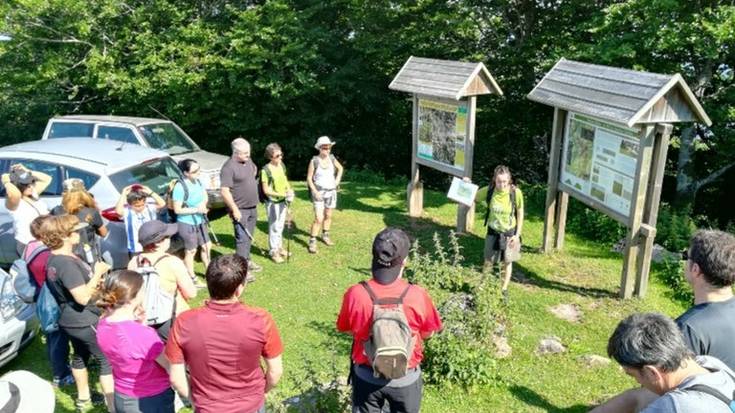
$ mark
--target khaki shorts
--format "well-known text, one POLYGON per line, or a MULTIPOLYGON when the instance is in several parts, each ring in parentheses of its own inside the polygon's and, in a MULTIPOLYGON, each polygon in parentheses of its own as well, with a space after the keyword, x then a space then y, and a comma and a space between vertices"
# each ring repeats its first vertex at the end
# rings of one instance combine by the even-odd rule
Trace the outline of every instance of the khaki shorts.
MULTIPOLYGON (((502 239, 503 235, 493 231, 488 231, 485 241, 484 256, 485 261, 490 261, 494 263, 502 263, 506 261, 505 252, 506 254, 506 246, 502 239)), ((510 238, 507 234, 505 237, 510 238)))
POLYGON ((319 190, 318 192, 321 197, 320 201, 315 200, 312 195, 312 200, 316 216, 324 216, 324 209, 335 209, 337 204, 337 191, 333 189, 331 190, 319 190))

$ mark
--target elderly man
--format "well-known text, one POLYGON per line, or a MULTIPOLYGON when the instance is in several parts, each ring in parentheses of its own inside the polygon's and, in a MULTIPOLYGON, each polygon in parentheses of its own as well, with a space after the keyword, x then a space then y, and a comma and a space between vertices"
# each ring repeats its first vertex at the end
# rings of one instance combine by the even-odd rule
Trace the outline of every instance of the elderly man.
MULTIPOLYGON (((221 168, 221 193, 226 204, 229 209, 233 221, 236 244, 236 253, 247 260, 249 272, 260 272, 263 268, 250 259, 250 252, 254 236, 255 227, 257 219, 257 207, 259 202, 257 173, 258 168, 250 157, 251 151, 250 143, 241 136, 231 142, 232 156, 221 168)), ((255 278, 249 276, 249 281, 255 278)))
POLYGON ((642 392, 637 389, 626 392, 629 397, 617 399, 617 406, 606 406, 616 412, 639 411, 646 413, 682 412, 693 413, 731 413, 732 400, 735 393, 735 373, 718 359, 710 356, 695 356, 685 345, 681 332, 674 321, 663 315, 655 313, 632 314, 620 323, 608 341, 608 354, 618 362, 626 373, 637 381, 648 392, 642 392))

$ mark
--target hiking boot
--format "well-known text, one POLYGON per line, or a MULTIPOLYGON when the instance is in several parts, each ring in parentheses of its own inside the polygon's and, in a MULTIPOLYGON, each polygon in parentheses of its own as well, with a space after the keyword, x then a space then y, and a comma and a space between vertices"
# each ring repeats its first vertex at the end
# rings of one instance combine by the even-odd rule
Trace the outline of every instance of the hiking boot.
POLYGON ((334 246, 335 244, 331 239, 329 235, 323 235, 322 238, 323 243, 328 246, 334 246))
POLYGON ((279 264, 284 262, 285 261, 283 257, 277 252, 275 252, 271 254, 271 259, 274 263, 279 264))
POLYGON ((95 406, 105 404, 105 397, 100 393, 92 391, 90 399, 85 400, 77 399, 75 402, 76 411, 80 413, 86 413, 90 412, 94 410, 95 406))
POLYGON ((503 305, 508 306, 509 302, 509 294, 507 289, 501 291, 503 305))
POLYGON ((252 260, 248 262, 248 271, 251 272, 256 273, 262 271, 262 267, 253 261, 252 260))
POLYGON ((64 377, 54 377, 52 380, 52 385, 54 388, 58 388, 64 386, 68 386, 76 383, 71 373, 66 376, 64 377))
POLYGON ((316 239, 314 238, 310 238, 308 242, 308 249, 309 253, 316 254, 317 252, 317 246, 316 239))
POLYGON ((280 248, 278 252, 282 257, 286 258, 292 256, 292 253, 282 248, 280 248))

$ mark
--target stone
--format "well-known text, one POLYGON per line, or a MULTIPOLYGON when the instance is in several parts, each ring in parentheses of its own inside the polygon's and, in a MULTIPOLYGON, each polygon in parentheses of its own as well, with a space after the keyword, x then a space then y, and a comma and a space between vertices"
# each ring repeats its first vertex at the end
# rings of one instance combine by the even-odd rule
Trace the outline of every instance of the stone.
POLYGON ((574 323, 580 322, 582 318, 582 312, 579 306, 575 304, 560 304, 548 310, 558 318, 574 323))
POLYGON ((555 336, 549 336, 544 338, 540 341, 538 346, 536 350, 536 355, 543 355, 563 353, 567 350, 561 342, 561 339, 555 336))
POLYGON ((610 364, 611 360, 605 357, 593 354, 585 355, 578 358, 586 367, 590 368, 594 368, 606 366, 610 364))
POLYGON ((500 359, 509 357, 512 353, 512 349, 508 342, 507 338, 504 336, 499 336, 495 335, 493 338, 493 342, 495 349, 495 356, 500 359))

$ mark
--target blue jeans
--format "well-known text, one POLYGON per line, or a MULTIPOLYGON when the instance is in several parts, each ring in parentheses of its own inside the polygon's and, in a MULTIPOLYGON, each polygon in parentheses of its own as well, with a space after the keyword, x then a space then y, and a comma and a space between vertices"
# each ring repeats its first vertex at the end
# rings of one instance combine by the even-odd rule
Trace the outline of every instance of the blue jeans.
POLYGON ((63 378, 71 374, 69 363, 69 354, 70 352, 69 339, 66 333, 61 328, 55 332, 46 334, 47 342, 47 353, 52 369, 53 376, 57 378, 63 378))

